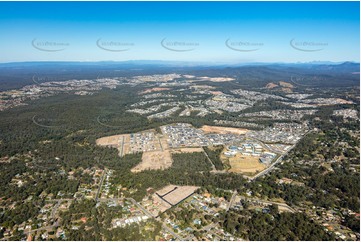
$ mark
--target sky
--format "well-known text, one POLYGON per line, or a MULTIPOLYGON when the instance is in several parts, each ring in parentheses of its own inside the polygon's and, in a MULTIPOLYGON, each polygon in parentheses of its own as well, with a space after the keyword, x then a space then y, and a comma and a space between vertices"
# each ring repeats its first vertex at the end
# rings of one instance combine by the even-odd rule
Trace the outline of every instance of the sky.
POLYGON ((335 62, 350 61, 360 62, 360 2, 0 2, 0 62, 43 61, 111 61, 144 60, 181 61, 217 63, 285 62, 331 61, 335 62))

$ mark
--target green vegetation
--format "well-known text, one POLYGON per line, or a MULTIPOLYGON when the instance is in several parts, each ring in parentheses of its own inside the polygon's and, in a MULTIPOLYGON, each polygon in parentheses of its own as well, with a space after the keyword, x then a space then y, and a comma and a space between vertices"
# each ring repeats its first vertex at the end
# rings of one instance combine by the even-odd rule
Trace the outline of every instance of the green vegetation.
POLYGON ((305 202, 310 202, 314 205, 328 209, 335 208, 346 208, 359 213, 360 184, 359 175, 359 169, 354 169, 353 164, 359 166, 359 160, 360 158, 358 149, 359 137, 351 134, 359 130, 359 125, 352 121, 345 122, 332 115, 332 110, 329 106, 321 109, 315 116, 319 117, 318 119, 310 118, 318 130, 310 133, 299 142, 293 150, 285 157, 286 163, 277 166, 281 169, 263 178, 258 179, 255 183, 247 184, 247 188, 263 197, 271 198, 281 198, 291 205, 300 205, 305 202), (276 180, 285 177, 300 183, 298 185, 286 184, 278 184, 276 180))
POLYGON ((304 214, 300 213, 293 214, 291 213, 282 213, 278 214, 274 209, 270 209, 270 213, 265 213, 245 210, 239 213, 232 212, 223 214, 221 220, 225 219, 222 223, 225 230, 231 233, 239 236, 245 239, 260 241, 266 240, 270 241, 293 240, 304 240, 308 241, 313 240, 334 240, 334 237, 331 236, 324 231, 321 226, 311 221, 304 214))
POLYGON ((107 164, 111 169, 115 170, 114 176, 112 183, 121 185, 126 188, 136 190, 132 197, 137 200, 141 200, 146 194, 146 188, 151 187, 157 189, 169 184, 181 185, 212 186, 224 189, 238 189, 246 183, 245 179, 241 176, 236 174, 216 174, 210 173, 210 165, 206 157, 201 151, 197 153, 189 153, 173 154, 173 164, 170 168, 161 171, 151 170, 144 171, 137 173, 133 173, 129 170, 141 161, 141 154, 131 155, 127 155, 122 158, 117 158, 121 160, 111 164, 107 164))
POLYGON ((220 154, 222 153, 223 147, 224 146, 215 146, 217 147, 212 147, 212 149, 208 148, 209 147, 204 147, 204 149, 210 159, 214 165, 217 170, 223 170, 224 168, 223 162, 222 162, 220 158, 220 154))
POLYGON ((352 229, 354 232, 359 233, 360 231, 360 220, 355 217, 356 216, 352 216, 348 215, 350 216, 346 216, 344 223, 343 221, 343 225, 344 225, 352 229))

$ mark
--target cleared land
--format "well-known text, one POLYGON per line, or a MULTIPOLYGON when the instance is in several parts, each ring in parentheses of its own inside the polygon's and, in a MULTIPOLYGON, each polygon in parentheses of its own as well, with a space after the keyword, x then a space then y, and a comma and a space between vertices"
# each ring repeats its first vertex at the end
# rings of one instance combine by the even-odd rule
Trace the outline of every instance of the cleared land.
POLYGON ((259 161, 259 157, 250 156, 246 156, 241 154, 237 154, 233 157, 228 158, 229 162, 229 164, 231 167, 229 171, 229 172, 242 173, 252 174, 263 170, 267 167, 259 161))
POLYGON ((214 82, 227 82, 236 80, 234 78, 218 77, 200 77, 201 80, 204 80, 214 82))
POLYGON ((152 195, 152 199, 154 204, 154 209, 150 210, 151 213, 155 216, 156 216, 172 207, 172 206, 177 204, 188 197, 194 193, 194 191, 198 189, 198 187, 192 186, 181 186, 169 185, 157 191, 152 195))
POLYGON ((173 185, 170 185, 166 186, 156 192, 159 196, 163 196, 172 191, 177 187, 180 187, 178 186, 173 185))
MULTIPOLYGON (((194 85, 190 86, 190 88, 195 89, 213 89, 217 88, 212 86, 206 85, 194 85)), ((189 82, 191 82, 190 80, 189 82)))
POLYGON ((110 147, 117 148, 119 152, 119 156, 123 156, 129 154, 140 152, 146 152, 161 151, 168 148, 166 140, 160 138, 156 135, 155 130, 148 130, 132 134, 123 134, 111 136, 103 137, 96 140, 96 144, 102 146, 106 146, 110 147))
POLYGON ((352 101, 348 101, 340 98, 335 99, 341 104, 353 104, 353 102, 352 101))
POLYGON ((121 145, 125 142, 129 141, 129 135, 112 135, 114 136, 109 136, 100 138, 96 140, 96 145, 103 146, 105 146, 115 148, 119 151, 119 156, 124 156, 122 155, 126 154, 124 150, 124 145, 121 145))
POLYGON ((96 140, 96 145, 105 146, 113 146, 111 147, 119 146, 119 143, 122 142, 123 137, 127 136, 122 134, 120 135, 116 135, 103 137, 96 140))
POLYGON ((214 95, 219 95, 224 94, 220 91, 211 91, 210 93, 214 95))
POLYGON ((198 189, 200 187, 192 186, 181 186, 169 185, 156 192, 158 195, 162 197, 162 199, 172 205, 175 205, 194 193, 194 191, 198 189))
POLYGON ((271 89, 277 87, 278 87, 278 85, 274 83, 270 82, 272 83, 268 83, 266 86, 266 88, 271 89))
POLYGON ((164 151, 143 152, 142 157, 142 162, 138 164, 138 165, 131 169, 132 172, 140 172, 146 170, 156 170, 169 168, 172 164, 171 154, 170 153, 168 149, 164 151))
POLYGON ((199 152, 203 152, 203 149, 199 147, 200 148, 196 147, 198 148, 180 148, 172 149, 171 152, 174 153, 188 153, 199 152))
POLYGON ((153 194, 152 197, 153 201, 157 208, 149 212, 151 212, 154 216, 158 216, 160 212, 161 213, 167 210, 172 207, 172 206, 160 198, 157 194, 153 194))
POLYGON ((245 134, 249 131, 247 129, 237 128, 230 127, 212 126, 205 125, 200 129, 206 133, 210 133, 227 134, 245 134))
POLYGON ((288 88, 293 88, 295 87, 291 84, 287 82, 281 81, 279 83, 280 86, 288 88))
POLYGON ((170 88, 148 88, 150 89, 145 89, 145 90, 139 93, 139 94, 143 95, 141 94, 145 94, 155 92, 161 91, 170 90, 170 88))

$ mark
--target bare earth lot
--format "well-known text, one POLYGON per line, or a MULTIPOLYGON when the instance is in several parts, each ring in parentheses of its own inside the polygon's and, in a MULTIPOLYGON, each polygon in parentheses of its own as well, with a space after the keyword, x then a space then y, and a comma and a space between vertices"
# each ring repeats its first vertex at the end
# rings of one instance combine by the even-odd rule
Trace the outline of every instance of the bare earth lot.
POLYGON ((200 77, 201 80, 204 80, 214 82, 227 82, 236 80, 234 78, 218 77, 200 77))
POLYGON ((125 135, 120 134, 122 135, 116 135, 103 137, 96 140, 96 145, 105 146, 110 146, 114 147, 119 146, 119 144, 122 140, 125 135))
POLYGON ((188 153, 199 152, 203 152, 203 148, 199 147, 194 147, 196 148, 175 148, 170 151, 173 153, 188 153))
POLYGON ((181 186, 169 185, 157 191, 152 195, 152 199, 154 204, 156 208, 151 210, 151 212, 154 216, 158 216, 160 212, 161 213, 171 208, 172 206, 177 204, 181 201, 185 199, 194 193, 194 191, 198 189, 198 187, 192 186, 181 186))
POLYGON ((211 133, 226 134, 230 134, 228 133, 235 134, 245 134, 249 131, 247 129, 237 128, 230 127, 212 126, 205 125, 200 129, 206 133, 211 133))
POLYGON ((116 135, 104 137, 100 138, 96 140, 96 145, 103 146, 105 146, 115 148, 119 151, 119 156, 125 155, 124 154, 124 147, 120 145, 127 140, 129 141, 129 135, 123 134, 119 135, 116 135))
POLYGON ((198 189, 200 187, 192 186, 181 186, 169 185, 156 192, 158 195, 163 196, 163 199, 167 201, 169 203, 173 205, 175 205, 179 203, 181 201, 189 196, 194 193, 194 191, 198 189))
POLYGON ((160 212, 161 213, 167 210, 172 207, 171 205, 161 199, 157 194, 153 194, 152 197, 153 201, 156 206, 156 209, 151 212, 154 216, 158 216, 160 212))
POLYGON ((170 88, 148 88, 150 89, 145 89, 145 90, 139 93, 141 95, 149 93, 161 91, 170 90, 170 88))

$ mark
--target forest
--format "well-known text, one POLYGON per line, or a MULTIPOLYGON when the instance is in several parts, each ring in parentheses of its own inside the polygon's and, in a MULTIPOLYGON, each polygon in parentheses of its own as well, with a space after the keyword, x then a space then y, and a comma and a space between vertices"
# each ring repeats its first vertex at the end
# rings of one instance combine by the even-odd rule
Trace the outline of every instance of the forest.
POLYGON ((280 241, 284 240, 289 241, 302 240, 307 241, 334 240, 335 238, 325 232, 321 226, 311 221, 304 214, 300 213, 293 214, 291 213, 278 213, 277 207, 273 209, 271 205, 270 209, 270 213, 264 213, 250 210, 246 210, 239 212, 232 212, 223 214, 225 220, 221 219, 224 229, 229 232, 237 234, 244 238, 254 241, 280 241))

